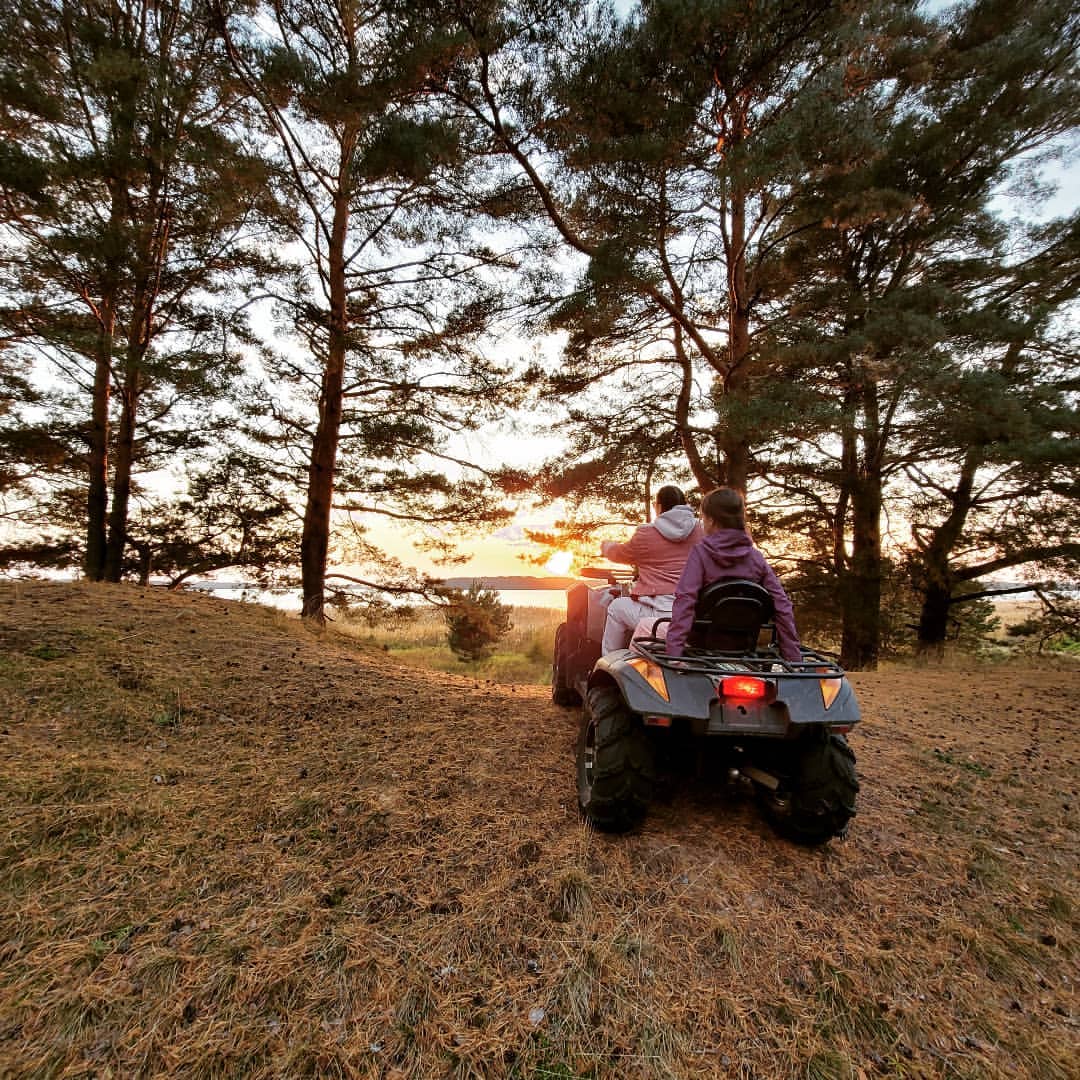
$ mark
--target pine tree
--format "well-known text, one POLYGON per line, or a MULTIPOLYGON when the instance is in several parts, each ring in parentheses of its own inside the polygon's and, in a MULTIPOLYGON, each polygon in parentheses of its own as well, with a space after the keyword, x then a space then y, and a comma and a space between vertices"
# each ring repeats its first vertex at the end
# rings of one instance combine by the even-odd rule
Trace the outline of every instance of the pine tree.
POLYGON ((266 11, 263 23, 227 22, 232 61, 263 108, 281 155, 277 164, 296 209, 286 224, 303 255, 290 289, 275 292, 276 317, 291 339, 271 362, 278 391, 269 407, 283 422, 276 439, 278 452, 293 453, 304 469, 305 509, 300 555, 305 618, 323 620, 335 515, 378 514, 431 530, 431 544, 444 551, 462 526, 497 521, 504 516, 485 473, 454 454, 447 438, 494 414, 513 393, 507 368, 487 360, 476 344, 495 302, 489 269, 501 261, 470 234, 468 220, 447 213, 468 198, 458 134, 430 104, 430 72, 443 61, 445 47, 437 24, 422 25, 409 19, 409 6, 390 2, 332 9, 302 0, 287 0, 266 11))
MULTIPOLYGON (((497 10, 479 4, 464 23, 469 45, 447 82, 447 92, 524 175, 557 237, 586 262, 576 288, 552 321, 571 333, 565 366, 547 385, 550 392, 576 396, 601 384, 611 396, 602 416, 611 422, 617 404, 641 419, 650 409, 655 444, 668 450, 675 435, 683 463, 702 490, 724 482, 744 489, 765 468, 758 451, 769 444, 780 420, 800 424, 799 416, 775 411, 779 356, 799 272, 790 260, 807 231, 820 230, 825 217, 821 188, 880 152, 878 115, 916 49, 933 35, 913 3, 889 2, 850 8, 822 3, 754 4, 659 0, 643 4, 628 22, 573 7, 550 23, 527 19, 512 5, 497 10)), ((570 493, 577 479, 591 480, 611 458, 592 438, 578 442, 593 457, 550 469, 549 489, 570 493)), ((839 520, 840 547, 849 524, 859 533, 857 562, 881 546, 869 492, 855 520, 839 520)), ((678 458, 637 455, 636 486, 678 458)), ((632 443, 646 446, 651 426, 642 420, 632 443)), ((871 558, 859 573, 869 580, 880 570, 871 558)), ((590 415, 594 401, 588 400, 573 415, 590 415)))
POLYGON ((513 628, 510 607, 501 603, 496 591, 484 589, 482 581, 474 581, 467 591, 454 590, 448 594, 449 599, 443 613, 447 628, 447 640, 452 651, 463 662, 476 663, 491 656, 496 644, 513 628))
POLYGON ((1010 245, 1014 259, 1001 261, 996 281, 986 282, 958 327, 952 350, 916 399, 918 426, 912 440, 917 454, 904 468, 914 488, 908 511, 914 527, 909 569, 922 601, 917 640, 922 652, 941 651, 956 604, 968 602, 983 578, 1006 571, 1059 572, 1075 579, 1080 558, 1080 418, 1073 392, 1080 363, 1067 316, 1080 294, 1080 215, 1067 220, 1038 226, 1010 245))
POLYGON ((627 22, 591 5, 471 5, 461 22, 465 39, 458 62, 446 76, 445 92, 518 172, 555 237, 578 258, 583 270, 549 325, 570 332, 564 367, 544 388, 551 395, 578 395, 596 384, 633 404, 657 401, 654 428, 677 435, 686 467, 702 489, 726 482, 745 489, 752 470, 753 430, 742 422, 743 407, 767 372, 772 324, 781 316, 789 277, 783 259, 808 176, 837 162, 854 136, 838 138, 836 133, 860 128, 865 103, 845 82, 850 57, 867 35, 858 16, 829 3, 721 4, 684 0, 643 3, 627 22))
POLYGON ((1018 4, 976 3, 943 15, 940 32, 892 53, 890 63, 908 59, 873 118, 877 139, 844 173, 822 178, 819 203, 807 206, 810 221, 821 226, 806 229, 789 256, 800 290, 785 326, 781 371, 798 385, 807 424, 799 434, 839 441, 831 459, 815 452, 779 468, 788 493, 796 489, 824 509, 844 613, 843 660, 850 667, 873 667, 879 652, 881 586, 885 571, 881 529, 889 485, 923 455, 923 427, 940 417, 918 411, 945 365, 982 367, 982 341, 962 316, 1001 276, 1006 255, 991 199, 1012 168, 1069 131, 1076 123, 1075 47, 1078 24, 1067 3, 1043 5, 1036 19, 1018 4))
MULTIPOLYGON (((20 203, 10 190, 3 270, 7 295, 18 298, 4 315, 22 350, 36 353, 54 385, 58 377, 86 413, 80 428, 70 425, 67 412, 53 411, 54 429, 82 460, 86 576, 118 581, 124 568, 130 506, 140 471, 154 470, 164 456, 196 441, 198 425, 179 415, 185 402, 204 410, 236 380, 238 358, 225 344, 228 327, 223 298, 245 269, 263 274, 268 264, 247 241, 256 210, 268 201, 267 175, 256 152, 244 150, 233 135, 247 123, 243 103, 235 94, 204 0, 120 0, 102 5, 81 0, 54 0, 34 6, 34 36, 24 58, 28 85, 45 66, 52 81, 36 83, 55 106, 36 144, 46 181, 41 199, 20 203)), ((62 396, 53 392, 49 400, 60 411, 62 396)))

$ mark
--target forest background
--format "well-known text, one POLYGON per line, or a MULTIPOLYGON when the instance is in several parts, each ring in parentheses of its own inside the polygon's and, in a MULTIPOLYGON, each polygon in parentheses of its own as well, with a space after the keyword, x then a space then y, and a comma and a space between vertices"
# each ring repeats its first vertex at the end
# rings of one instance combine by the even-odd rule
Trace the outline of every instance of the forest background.
MULTIPOLYGON (((1050 178, 1076 147, 1078 12, 1065 0, 954 3, 661 0, 637 4, 373 0, 13 0, 0 19, 0 338, 0 477, 8 568, 78 566, 89 580, 184 579, 229 567, 264 582, 299 573, 305 617, 321 622, 337 588, 359 585, 364 599, 434 594, 435 580, 373 542, 382 520, 448 566, 468 538, 506 526, 520 505, 560 507, 558 527, 530 538, 546 550, 594 551, 603 530, 642 520, 657 484, 675 480, 696 494, 725 482, 748 492, 752 533, 781 570, 801 613, 833 620, 845 664, 865 668, 906 638, 938 651, 969 601, 1005 575, 1041 582, 1075 583, 1080 558, 1076 325, 1080 236, 1076 206, 1052 214, 1050 178), (504 445, 493 432, 514 441, 502 460, 469 448, 504 445)), ((1045 587, 1046 625, 1075 626, 1075 603, 1045 587)))

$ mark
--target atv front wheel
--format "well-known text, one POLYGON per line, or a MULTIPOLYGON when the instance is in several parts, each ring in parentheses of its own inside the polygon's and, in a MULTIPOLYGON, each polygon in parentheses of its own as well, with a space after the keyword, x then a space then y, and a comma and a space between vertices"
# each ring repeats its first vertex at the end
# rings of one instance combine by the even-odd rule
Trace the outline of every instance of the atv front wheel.
POLYGON ((552 701, 559 706, 572 706, 580 704, 582 698, 570 681, 569 649, 570 639, 567 624, 563 622, 556 631, 553 654, 551 686, 552 701))
POLYGON ((859 786, 855 770, 855 756, 845 739, 840 735, 822 733, 819 737, 806 738, 795 761, 791 779, 776 791, 765 794, 766 810, 776 830, 796 843, 812 846, 822 844, 834 837, 845 835, 850 819, 855 815, 855 799, 859 786))
POLYGON ((639 824, 644 817, 651 799, 654 776, 654 749, 638 717, 630 711, 616 689, 606 686, 593 688, 588 692, 577 750, 577 766, 579 806, 589 822, 602 831, 624 832, 639 824))

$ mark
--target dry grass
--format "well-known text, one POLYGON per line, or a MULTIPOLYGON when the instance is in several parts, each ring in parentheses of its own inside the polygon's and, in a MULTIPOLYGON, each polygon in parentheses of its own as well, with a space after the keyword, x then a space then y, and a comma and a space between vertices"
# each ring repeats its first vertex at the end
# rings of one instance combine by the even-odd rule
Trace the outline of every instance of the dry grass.
POLYGON ((520 606, 513 609, 511 631, 497 643, 492 657, 478 662, 464 662, 452 652, 447 643, 447 629, 441 611, 430 607, 421 607, 410 617, 384 621, 372 626, 362 621, 339 619, 334 628, 337 633, 360 644, 379 648, 405 663, 432 671, 461 673, 503 684, 549 685, 556 627, 565 619, 565 609, 520 606))
POLYGON ((853 735, 864 789, 849 841, 810 853, 774 838, 747 802, 703 781, 674 784, 638 835, 611 840, 581 827, 571 784, 576 717, 549 704, 544 690, 408 669, 379 649, 312 632, 271 612, 208 598, 118 587, 29 584, 0 587, 0 821, 0 1076, 691 1077, 836 1080, 863 1077, 1068 1078, 1076 1075, 1078 949, 1077 711, 1080 674, 1071 670, 892 671, 855 677, 867 722, 853 735))

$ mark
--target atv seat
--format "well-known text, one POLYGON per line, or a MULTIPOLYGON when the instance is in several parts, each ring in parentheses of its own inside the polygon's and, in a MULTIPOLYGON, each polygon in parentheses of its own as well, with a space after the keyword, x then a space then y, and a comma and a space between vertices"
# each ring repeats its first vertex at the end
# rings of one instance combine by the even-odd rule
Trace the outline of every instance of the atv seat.
POLYGON ((756 652, 761 629, 771 629, 775 640, 775 631, 770 622, 774 613, 773 599, 767 590, 757 583, 739 579, 715 581, 702 589, 697 600, 692 627, 687 639, 687 646, 698 649, 746 654, 756 652))

